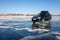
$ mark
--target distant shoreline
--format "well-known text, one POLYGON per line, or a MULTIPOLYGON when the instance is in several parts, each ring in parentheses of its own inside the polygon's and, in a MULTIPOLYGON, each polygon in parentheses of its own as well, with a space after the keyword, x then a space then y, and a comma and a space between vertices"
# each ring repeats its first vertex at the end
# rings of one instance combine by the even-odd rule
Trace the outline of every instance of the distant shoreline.
MULTIPOLYGON (((0 16, 34 16, 38 14, 36 14, 0 14, 0 16)), ((60 15, 51 15, 54 16, 60 16, 60 15)))
POLYGON ((0 14, 0 16, 35 16, 37 14, 0 14))

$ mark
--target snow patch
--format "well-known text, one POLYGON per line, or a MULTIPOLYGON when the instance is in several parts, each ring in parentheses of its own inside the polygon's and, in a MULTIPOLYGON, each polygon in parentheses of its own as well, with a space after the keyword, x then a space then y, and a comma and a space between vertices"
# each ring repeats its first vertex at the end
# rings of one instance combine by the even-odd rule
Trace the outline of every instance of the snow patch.
POLYGON ((45 29, 37 29, 25 28, 14 28, 17 30, 26 30, 30 32, 37 32, 41 33, 45 32, 49 32, 51 30, 45 29))

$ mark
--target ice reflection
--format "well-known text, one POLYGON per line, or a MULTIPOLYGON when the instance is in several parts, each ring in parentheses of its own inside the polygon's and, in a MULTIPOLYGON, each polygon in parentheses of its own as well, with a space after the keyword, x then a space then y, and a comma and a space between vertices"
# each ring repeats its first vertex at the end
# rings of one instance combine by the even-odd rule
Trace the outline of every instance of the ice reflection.
POLYGON ((13 20, 15 21, 11 20, 0 20, 0 40, 34 40, 32 39, 37 40, 45 40, 43 39, 49 40, 60 40, 60 21, 58 20, 53 21, 52 19, 52 26, 50 30, 48 29, 44 30, 46 29, 31 29, 32 27, 32 22, 30 21, 19 21, 13 20), (48 38, 49 39, 47 39, 47 38, 48 38))

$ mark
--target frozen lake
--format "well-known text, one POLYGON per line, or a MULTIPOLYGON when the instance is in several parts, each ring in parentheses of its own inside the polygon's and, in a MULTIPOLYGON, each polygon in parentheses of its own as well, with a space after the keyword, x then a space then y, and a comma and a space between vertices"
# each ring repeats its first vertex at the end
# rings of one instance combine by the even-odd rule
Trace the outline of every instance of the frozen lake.
POLYGON ((26 18, 28 19, 18 18, 14 18, 10 19, 0 19, 0 40, 60 40, 60 19, 58 20, 54 20, 53 18, 51 28, 49 30, 45 29, 32 29, 32 24, 31 19, 26 18))

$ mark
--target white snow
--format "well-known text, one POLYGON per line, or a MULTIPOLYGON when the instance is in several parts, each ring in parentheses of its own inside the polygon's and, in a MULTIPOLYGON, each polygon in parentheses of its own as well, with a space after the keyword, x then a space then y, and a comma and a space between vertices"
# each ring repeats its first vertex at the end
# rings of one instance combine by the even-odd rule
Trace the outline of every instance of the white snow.
POLYGON ((55 37, 59 40, 60 40, 60 32, 50 32, 55 35, 57 36, 55 37))
POLYGON ((25 28, 14 28, 17 30, 26 30, 30 32, 39 32, 37 33, 49 32, 49 30, 47 29, 37 29, 25 28))
POLYGON ((4 26, 0 26, 0 28, 12 28, 14 27, 4 26))
POLYGON ((56 36, 57 39, 60 40, 60 36, 56 36))

